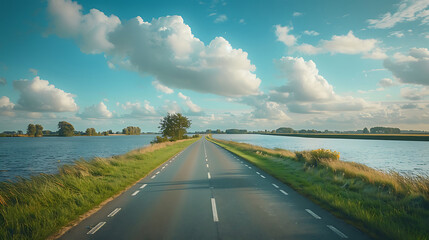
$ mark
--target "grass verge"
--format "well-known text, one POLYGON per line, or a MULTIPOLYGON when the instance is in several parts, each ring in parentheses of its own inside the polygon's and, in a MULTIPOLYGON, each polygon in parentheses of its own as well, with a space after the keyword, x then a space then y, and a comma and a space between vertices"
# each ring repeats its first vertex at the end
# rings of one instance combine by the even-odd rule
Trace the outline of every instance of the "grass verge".
POLYGON ((416 177, 404 176, 394 172, 386 173, 374 169, 362 164, 351 162, 346 162, 339 160, 340 153, 322 149, 310 151, 293 152, 281 149, 269 149, 247 144, 208 138, 213 142, 252 163, 286 184, 324 208, 377 239, 396 239, 429 240, 429 178, 420 176, 416 177))
POLYGON ((58 174, 42 174, 29 179, 21 178, 14 182, 0 182, 0 239, 45 239, 58 231, 64 226, 76 220, 83 214, 97 206, 107 199, 119 193, 146 175, 158 166, 199 139, 192 139, 173 142, 154 144, 144 148, 135 150, 123 155, 106 158, 95 158, 89 161, 79 160, 72 165, 63 165, 58 174))

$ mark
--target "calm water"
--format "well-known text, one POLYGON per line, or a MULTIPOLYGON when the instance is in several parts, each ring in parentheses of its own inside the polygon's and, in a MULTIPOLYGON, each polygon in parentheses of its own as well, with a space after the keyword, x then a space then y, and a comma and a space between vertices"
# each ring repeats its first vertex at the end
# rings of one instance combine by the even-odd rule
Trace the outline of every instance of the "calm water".
POLYGON ((83 158, 88 159, 96 156, 101 157, 105 157, 122 154, 134 149, 142 147, 149 144, 154 139, 156 135, 140 135, 136 136, 111 136, 105 137, 101 136, 93 137, 53 137, 31 138, 12 138, 0 137, 0 182, 8 179, 12 179, 16 176, 26 177, 40 173, 55 173, 60 165, 72 163, 75 159, 83 158))
POLYGON ((429 175, 429 142, 409 141, 373 140, 347 139, 336 139, 308 138, 264 135, 248 134, 232 134, 230 135, 214 134, 213 138, 242 142, 269 148, 281 148, 294 151, 311 150, 322 148, 329 149, 340 152, 341 160, 346 161, 351 161, 361 163, 374 168, 385 171, 393 170, 403 174, 422 175, 429 175))

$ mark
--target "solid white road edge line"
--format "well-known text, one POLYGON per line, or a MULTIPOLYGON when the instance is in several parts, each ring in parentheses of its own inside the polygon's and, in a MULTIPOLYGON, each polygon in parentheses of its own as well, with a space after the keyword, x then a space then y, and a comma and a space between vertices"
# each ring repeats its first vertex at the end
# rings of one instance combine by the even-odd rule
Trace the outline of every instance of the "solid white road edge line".
POLYGON ((137 190, 131 195, 133 196, 137 195, 139 192, 139 190, 137 190))
POLYGON ((112 217, 121 210, 121 208, 117 208, 111 212, 107 217, 112 217))
POLYGON ((327 225, 328 228, 330 229, 342 238, 347 238, 349 237, 337 229, 335 227, 331 225, 327 225))
POLYGON ((211 176, 209 172, 208 173, 208 179, 211 179, 211 176))
POLYGON ((147 185, 148 184, 144 184, 139 188, 141 189, 145 188, 147 185))
POLYGON ((91 234, 91 235, 98 231, 106 222, 101 222, 99 223, 88 232, 87 233, 87 234, 91 234))
POLYGON ((317 219, 321 219, 322 218, 309 209, 305 209, 305 211, 306 211, 315 218, 317 219))
POLYGON ((278 190, 285 195, 288 195, 288 193, 283 190, 278 190))
POLYGON ((273 183, 272 185, 276 188, 279 188, 279 186, 273 183))
POLYGON ((215 198, 211 198, 212 210, 213 214, 213 218, 214 222, 218 222, 219 221, 216 207, 215 198))

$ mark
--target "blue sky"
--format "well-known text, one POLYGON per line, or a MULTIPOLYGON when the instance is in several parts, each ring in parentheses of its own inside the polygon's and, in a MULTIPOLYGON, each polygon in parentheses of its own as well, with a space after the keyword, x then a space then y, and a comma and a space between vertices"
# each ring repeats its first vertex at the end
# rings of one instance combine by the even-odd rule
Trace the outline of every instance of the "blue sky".
POLYGON ((55 130, 58 121, 69 121, 80 131, 92 126, 99 131, 111 129, 116 131, 130 125, 141 127, 143 131, 156 131, 160 118, 168 112, 180 112, 192 119, 192 130, 243 128, 251 130, 274 129, 284 126, 309 129, 352 130, 376 126, 391 126, 409 129, 429 130, 429 0, 375 1, 188 1, 100 1, 49 0, 45 1, 18 1, 2 2, 0 6, 0 105, 0 131, 24 129, 30 123, 40 123, 47 129, 55 130))

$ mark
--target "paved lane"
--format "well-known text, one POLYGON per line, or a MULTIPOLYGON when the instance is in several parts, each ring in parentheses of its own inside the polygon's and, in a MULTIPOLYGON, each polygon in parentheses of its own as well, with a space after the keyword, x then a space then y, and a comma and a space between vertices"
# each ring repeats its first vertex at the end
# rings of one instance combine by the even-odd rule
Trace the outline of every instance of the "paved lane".
POLYGON ((344 238, 355 239, 369 239, 354 228, 338 219, 257 168, 205 139, 201 139, 161 166, 147 177, 62 236, 62 239, 340 239, 344 238))

